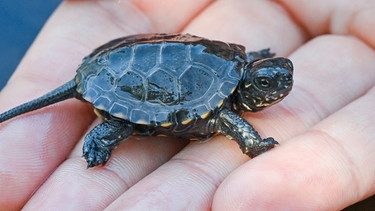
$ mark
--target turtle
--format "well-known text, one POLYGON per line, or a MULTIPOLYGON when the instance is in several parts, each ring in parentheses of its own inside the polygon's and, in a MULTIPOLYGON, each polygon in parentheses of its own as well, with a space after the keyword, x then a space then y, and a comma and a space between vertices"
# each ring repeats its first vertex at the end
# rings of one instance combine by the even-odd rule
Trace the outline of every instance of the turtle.
POLYGON ((105 164, 109 160, 112 151, 122 141, 132 135, 155 136, 172 136, 192 140, 200 140, 221 134, 237 142, 242 152, 252 158, 274 147, 278 142, 272 137, 262 139, 254 127, 242 117, 245 112, 257 112, 282 100, 292 90, 293 80, 293 64, 288 58, 274 57, 269 48, 247 53, 242 45, 214 40, 188 34, 173 34, 159 33, 157 34, 138 34, 115 39, 97 48, 90 54, 84 58, 73 79, 44 95, 0 114, 0 123, 19 115, 71 98, 76 98, 92 105, 96 114, 103 120, 86 135, 83 146, 83 156, 87 162, 87 168, 105 164))

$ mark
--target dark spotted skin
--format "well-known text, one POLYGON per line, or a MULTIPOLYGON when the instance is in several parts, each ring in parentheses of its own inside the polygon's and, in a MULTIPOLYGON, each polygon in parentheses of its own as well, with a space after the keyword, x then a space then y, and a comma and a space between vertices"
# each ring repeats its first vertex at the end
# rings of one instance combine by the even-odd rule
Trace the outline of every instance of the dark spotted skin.
POLYGON ((73 80, 41 97, 0 114, 0 123, 21 114, 73 97, 92 104, 103 122, 95 127, 86 137, 83 149, 83 155, 87 161, 89 167, 105 164, 118 143, 131 135, 166 135, 185 138, 192 140, 207 138, 217 134, 222 134, 238 143, 242 151, 250 157, 254 157, 274 147, 277 142, 272 138, 262 139, 253 127, 240 116, 244 112, 261 110, 280 101, 290 92, 293 82, 293 67, 291 61, 285 58, 271 58, 275 55, 270 53, 268 49, 246 53, 243 46, 219 41, 215 41, 187 34, 149 34, 124 37, 111 41, 96 49, 84 59, 73 80))

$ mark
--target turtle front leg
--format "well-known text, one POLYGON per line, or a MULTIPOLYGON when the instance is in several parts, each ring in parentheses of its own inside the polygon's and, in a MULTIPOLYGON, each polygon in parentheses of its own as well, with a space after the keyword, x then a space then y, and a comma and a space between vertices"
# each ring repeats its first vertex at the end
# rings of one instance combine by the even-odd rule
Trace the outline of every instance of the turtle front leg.
POLYGON ((216 121, 216 127, 218 131, 227 137, 231 139, 236 141, 239 145, 244 154, 245 154, 252 158, 274 147, 274 145, 279 143, 272 138, 267 138, 262 140, 260 136, 257 132, 246 120, 239 116, 235 113, 227 109, 223 109, 219 114, 216 121))
POLYGON ((111 154, 111 152, 119 143, 121 141, 127 138, 133 133, 133 125, 125 122, 111 119, 98 125, 88 133, 88 134, 85 138, 83 148, 83 156, 86 160, 88 164, 87 166, 88 168, 93 167, 99 165, 104 165, 108 160, 111 154))

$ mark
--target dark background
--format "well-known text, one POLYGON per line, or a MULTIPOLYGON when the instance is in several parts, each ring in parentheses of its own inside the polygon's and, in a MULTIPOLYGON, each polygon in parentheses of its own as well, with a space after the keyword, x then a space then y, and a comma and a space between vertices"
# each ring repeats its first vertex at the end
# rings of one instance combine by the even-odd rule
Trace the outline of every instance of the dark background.
POLYGON ((21 59, 33 41, 47 19, 59 4, 62 0, 34 0, 28 1, 6 0, 0 0, 0 90, 3 88, 10 76, 16 68, 21 59))
MULTIPOLYGON (((21 1, 23 2, 8 0, 0 0, 0 90, 2 89, 22 58, 42 27, 45 22, 62 0, 43 0, 21 1)), ((357 210, 375 210, 375 197, 371 198, 346 209, 346 211, 357 210)))

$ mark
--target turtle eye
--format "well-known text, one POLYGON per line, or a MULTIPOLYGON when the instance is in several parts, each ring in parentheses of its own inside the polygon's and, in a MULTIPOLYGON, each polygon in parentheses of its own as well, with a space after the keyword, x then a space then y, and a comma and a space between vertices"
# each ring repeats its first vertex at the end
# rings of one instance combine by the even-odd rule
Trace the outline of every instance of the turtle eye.
POLYGON ((261 77, 256 77, 254 81, 255 85, 260 89, 264 90, 268 90, 274 87, 274 84, 272 78, 264 76, 259 76, 261 77))

